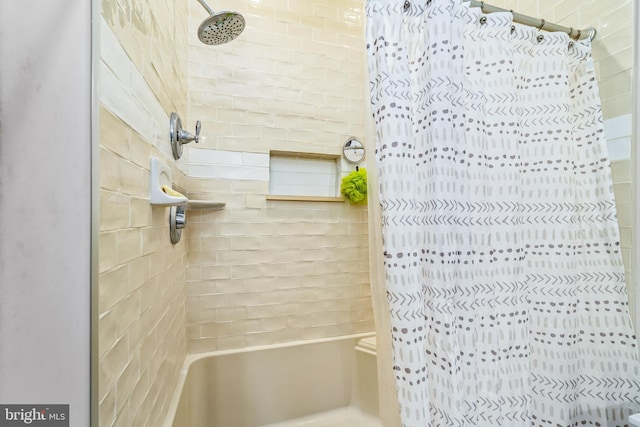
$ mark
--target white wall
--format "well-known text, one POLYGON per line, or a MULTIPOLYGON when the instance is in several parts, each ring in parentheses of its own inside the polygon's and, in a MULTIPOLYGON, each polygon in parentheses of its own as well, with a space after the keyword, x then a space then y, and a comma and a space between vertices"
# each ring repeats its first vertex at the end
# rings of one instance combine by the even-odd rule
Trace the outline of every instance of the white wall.
POLYGON ((0 8, 0 404, 70 404, 70 426, 85 427, 89 425, 90 367, 90 310, 91 68, 91 2, 59 0, 1 0, 0 8))

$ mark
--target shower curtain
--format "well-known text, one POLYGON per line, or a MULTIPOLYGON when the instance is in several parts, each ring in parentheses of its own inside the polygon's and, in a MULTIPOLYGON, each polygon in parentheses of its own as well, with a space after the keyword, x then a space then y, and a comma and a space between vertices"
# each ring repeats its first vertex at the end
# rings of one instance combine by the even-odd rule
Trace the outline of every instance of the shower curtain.
POLYGON ((393 366, 403 426, 623 426, 630 411, 640 411, 640 368, 635 337, 630 320, 611 181, 595 74, 588 41, 572 41, 565 33, 547 33, 513 23, 511 13, 484 14, 461 0, 368 0, 367 36, 372 108, 377 134, 376 156, 379 180, 385 279, 392 331, 393 366))

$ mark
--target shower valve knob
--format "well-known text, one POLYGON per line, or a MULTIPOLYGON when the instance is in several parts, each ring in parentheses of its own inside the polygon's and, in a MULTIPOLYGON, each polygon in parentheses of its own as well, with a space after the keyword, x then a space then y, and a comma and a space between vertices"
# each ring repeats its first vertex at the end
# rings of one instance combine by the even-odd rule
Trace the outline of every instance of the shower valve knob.
POLYGON ((176 244, 180 241, 182 232, 186 225, 186 205, 179 205, 177 206, 171 206, 169 213, 169 223, 170 239, 172 244, 176 244))
POLYGON ((196 123, 196 124, 195 143, 199 143, 200 134, 201 128, 201 122, 199 119, 196 123))
POLYGON ((201 126, 201 122, 197 120, 196 125, 196 130, 195 135, 192 134, 183 130, 180 130, 179 135, 179 140, 180 144, 186 144, 192 141, 196 143, 200 142, 199 141, 201 126))
POLYGON ((186 225, 186 216, 184 212, 180 213, 177 213, 175 217, 175 225, 176 229, 184 229, 186 225))
POLYGON ((182 129, 182 125, 181 120, 177 113, 171 113, 170 124, 170 138, 173 155, 176 160, 180 158, 183 150, 182 145, 189 143, 192 141, 199 143, 201 128, 201 122, 198 120, 196 124, 196 130, 194 135, 182 129))

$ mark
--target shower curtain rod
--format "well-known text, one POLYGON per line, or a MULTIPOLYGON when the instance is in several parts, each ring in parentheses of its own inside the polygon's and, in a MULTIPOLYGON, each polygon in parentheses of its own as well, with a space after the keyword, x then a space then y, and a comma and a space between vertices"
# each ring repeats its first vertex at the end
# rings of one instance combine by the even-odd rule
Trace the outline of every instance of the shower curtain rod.
POLYGON ((589 38, 592 42, 595 39, 597 32, 595 28, 591 27, 581 30, 562 26, 552 23, 547 22, 543 19, 535 18, 502 8, 487 4, 483 1, 469 0, 462 0, 470 3, 472 7, 480 7, 484 13, 503 12, 508 12, 512 13, 514 22, 548 31, 558 31, 567 33, 572 38, 577 40, 589 38))

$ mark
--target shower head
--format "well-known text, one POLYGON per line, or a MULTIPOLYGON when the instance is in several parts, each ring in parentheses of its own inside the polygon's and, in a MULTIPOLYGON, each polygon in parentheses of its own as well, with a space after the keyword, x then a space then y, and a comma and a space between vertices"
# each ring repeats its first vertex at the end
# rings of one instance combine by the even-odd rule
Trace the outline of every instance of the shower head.
POLYGON ((210 8, 204 0, 198 0, 203 7, 209 12, 210 16, 204 20, 198 29, 198 36, 201 42, 208 45, 217 45, 226 43, 233 40, 241 34, 245 27, 245 21, 243 16, 239 13, 226 11, 216 13, 210 8))

